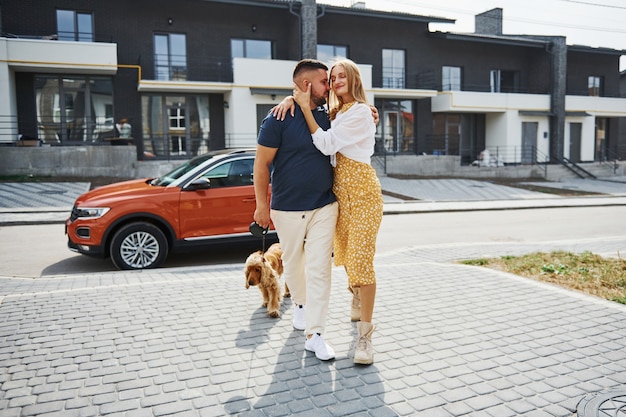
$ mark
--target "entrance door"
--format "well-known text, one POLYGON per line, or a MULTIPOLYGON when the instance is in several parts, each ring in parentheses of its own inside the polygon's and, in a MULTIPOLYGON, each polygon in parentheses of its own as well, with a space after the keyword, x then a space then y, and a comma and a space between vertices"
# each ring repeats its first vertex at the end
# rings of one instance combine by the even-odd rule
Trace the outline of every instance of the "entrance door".
POLYGON ((581 141, 582 127, 582 123, 570 123, 570 139, 569 154, 569 158, 572 162, 577 163, 581 161, 581 156, 580 158, 581 150, 581 141))
POLYGON ((538 122, 522 122, 522 139, 521 162, 523 164, 532 164, 536 162, 537 133, 538 131, 538 122))

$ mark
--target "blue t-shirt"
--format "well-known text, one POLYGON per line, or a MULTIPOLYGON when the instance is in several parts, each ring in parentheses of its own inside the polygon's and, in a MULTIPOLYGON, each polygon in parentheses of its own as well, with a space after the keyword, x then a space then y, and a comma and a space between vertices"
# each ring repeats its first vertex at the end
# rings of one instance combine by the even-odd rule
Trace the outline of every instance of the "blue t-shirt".
MULTIPOLYGON (((258 143, 263 146, 278 149, 273 162, 271 208, 276 210, 287 211, 303 211, 316 209, 336 201, 335 197, 332 191, 333 181, 333 172, 329 157, 322 154, 314 145, 303 114, 297 105, 294 118, 289 113, 283 121, 278 120, 270 114, 263 120, 258 137, 258 143)), ((320 107, 312 112, 321 129, 327 130, 331 125, 324 108, 320 107)))

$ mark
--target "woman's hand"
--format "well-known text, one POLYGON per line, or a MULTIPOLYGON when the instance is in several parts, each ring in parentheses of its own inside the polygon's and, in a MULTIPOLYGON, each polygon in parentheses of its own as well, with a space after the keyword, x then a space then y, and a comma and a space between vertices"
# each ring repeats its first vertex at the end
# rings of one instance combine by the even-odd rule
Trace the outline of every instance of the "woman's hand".
POLYGON ((298 86, 294 84, 294 88, 293 92, 296 103, 302 108, 310 108, 311 87, 311 83, 307 83, 306 91, 301 90, 298 86))
POLYGON ((375 125, 377 126, 379 122, 379 115, 378 111, 376 107, 372 105, 370 105, 371 110, 372 112, 372 116, 374 120, 375 125))
POLYGON ((292 118, 295 114, 295 101, 293 96, 287 96, 277 105, 273 107, 270 111, 275 118, 283 122, 288 112, 290 112, 292 118))

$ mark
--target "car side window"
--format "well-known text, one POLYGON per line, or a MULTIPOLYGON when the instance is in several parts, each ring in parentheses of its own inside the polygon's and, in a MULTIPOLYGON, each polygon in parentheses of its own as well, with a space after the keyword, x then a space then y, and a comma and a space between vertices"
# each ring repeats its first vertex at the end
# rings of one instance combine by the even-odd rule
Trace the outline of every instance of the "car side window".
POLYGON ((253 185, 253 160, 239 159, 241 160, 230 161, 216 167, 205 173, 203 176, 209 180, 211 184, 211 188, 243 186, 253 185))

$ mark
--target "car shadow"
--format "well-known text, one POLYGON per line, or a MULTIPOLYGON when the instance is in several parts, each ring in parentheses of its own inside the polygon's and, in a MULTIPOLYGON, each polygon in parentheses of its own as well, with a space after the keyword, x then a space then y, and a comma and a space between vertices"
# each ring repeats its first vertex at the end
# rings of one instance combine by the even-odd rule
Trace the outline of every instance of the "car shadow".
MULTIPOLYGON (((247 243, 236 246, 230 246, 194 249, 183 252, 175 252, 170 254, 164 264, 157 269, 186 267, 190 266, 219 265, 235 263, 242 263, 252 251, 260 249, 257 243, 247 243)), ((111 272, 118 271, 110 259, 106 259, 91 257, 84 255, 74 254, 74 256, 69 257, 46 267, 41 271, 41 276, 64 275, 68 275, 88 273, 111 272)))

